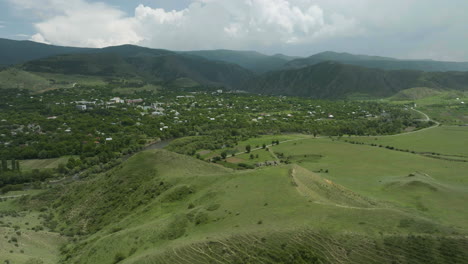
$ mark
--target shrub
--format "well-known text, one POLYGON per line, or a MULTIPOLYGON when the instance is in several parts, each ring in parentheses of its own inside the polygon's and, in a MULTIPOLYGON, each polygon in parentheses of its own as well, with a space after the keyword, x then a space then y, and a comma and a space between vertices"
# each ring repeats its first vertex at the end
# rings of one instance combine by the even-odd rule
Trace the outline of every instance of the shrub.
POLYGON ((118 263, 124 260, 126 257, 123 253, 119 252, 120 253, 116 253, 116 255, 114 257, 114 262, 112 263, 115 263, 113 264, 118 263))

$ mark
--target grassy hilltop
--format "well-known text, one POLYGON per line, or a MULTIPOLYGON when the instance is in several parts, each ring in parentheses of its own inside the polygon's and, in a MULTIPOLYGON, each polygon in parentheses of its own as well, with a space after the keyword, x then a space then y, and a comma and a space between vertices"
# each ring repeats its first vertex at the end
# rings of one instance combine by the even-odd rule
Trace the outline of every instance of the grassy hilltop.
MULTIPOLYGON (((23 200, 24 204, 52 203, 47 211, 54 230, 70 236, 81 234, 81 239, 62 248, 62 263, 333 263, 389 263, 396 258, 401 263, 462 263, 467 260, 466 221, 467 212, 464 203, 468 197, 468 184, 464 174, 468 168, 467 163, 436 159, 415 154, 364 145, 352 144, 328 139, 298 138, 270 148, 272 152, 288 160, 290 164, 242 171, 236 171, 163 150, 152 150, 139 153, 118 167, 101 175, 58 188, 45 195, 23 200)), ((410 134, 397 137, 404 141, 410 134)), ((261 148, 252 152, 266 152, 261 148)))

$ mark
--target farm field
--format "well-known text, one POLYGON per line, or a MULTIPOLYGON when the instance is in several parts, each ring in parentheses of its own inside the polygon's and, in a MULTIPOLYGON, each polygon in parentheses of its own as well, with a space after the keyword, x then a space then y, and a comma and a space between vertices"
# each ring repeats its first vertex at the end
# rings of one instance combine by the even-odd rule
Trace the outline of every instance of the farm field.
POLYGON ((388 99, 378 101, 385 101, 394 104, 401 104, 410 106, 414 106, 415 103, 418 110, 420 110, 427 114, 434 120, 443 124, 450 125, 463 125, 468 124, 468 96, 467 92, 457 91, 446 91, 444 92, 431 89, 427 89, 426 91, 422 92, 415 88, 412 89, 404 90, 408 94, 404 96, 394 96, 388 99))
POLYGON ((244 159, 247 157, 248 160, 250 154, 246 156, 244 154, 246 151, 246 146, 249 145, 251 146, 251 150, 254 151, 262 149, 264 151, 265 151, 262 147, 264 143, 267 146, 271 146, 273 141, 279 141, 281 142, 298 140, 304 138, 310 138, 310 135, 294 134, 288 135, 267 135, 251 138, 247 140, 239 142, 235 147, 218 150, 210 151, 212 150, 201 150, 197 151, 203 159, 211 158, 215 156, 219 155, 224 151, 228 153, 228 156, 232 156, 230 154, 242 155, 241 157, 237 157, 244 159))
POLYGON ((366 137, 352 137, 347 140, 371 144, 376 144, 386 146, 391 146, 402 149, 407 149, 411 151, 422 152, 433 152, 448 155, 456 155, 468 157, 468 126, 440 126, 419 132, 400 135, 373 137, 374 136, 366 137))
POLYGON ((464 201, 468 198, 468 180, 465 175, 468 170, 468 163, 435 159, 415 154, 362 145, 358 145, 324 139, 310 139, 301 142, 293 148, 289 143, 282 144, 273 148, 274 152, 281 152, 286 157, 290 156, 294 163, 294 158, 304 156, 312 157, 310 161, 305 157, 298 164, 314 172, 319 172, 324 177, 333 182, 344 186, 362 195, 389 202, 405 208, 414 209, 416 213, 442 220, 447 224, 457 226, 464 229, 468 227, 464 219, 468 214, 464 201))
POLYGON ((50 169, 57 168, 61 163, 66 164, 68 160, 70 157, 67 156, 65 157, 50 159, 42 159, 22 160, 20 161, 20 165, 24 170, 43 169, 50 169))

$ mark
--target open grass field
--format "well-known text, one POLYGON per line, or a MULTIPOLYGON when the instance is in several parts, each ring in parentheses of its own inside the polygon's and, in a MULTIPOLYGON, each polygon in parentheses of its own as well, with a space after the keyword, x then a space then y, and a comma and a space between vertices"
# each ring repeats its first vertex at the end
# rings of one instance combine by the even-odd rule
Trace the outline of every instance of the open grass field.
POLYGON ((65 232, 78 231, 92 234, 76 244, 67 247, 62 258, 67 263, 142 263, 211 263, 271 263, 271 256, 280 259, 289 256, 294 263, 313 263, 312 259, 322 260, 322 263, 386 263, 396 254, 402 259, 401 263, 425 263, 424 250, 443 260, 438 263, 449 263, 439 249, 447 238, 457 251, 454 257, 466 260, 464 255, 466 243, 459 234, 465 234, 468 227, 466 220, 467 179, 464 174, 468 169, 467 164, 431 159, 417 155, 323 139, 304 139, 282 143, 271 148, 276 152, 292 158, 293 164, 259 168, 254 170, 236 171, 163 150, 152 150, 139 153, 114 170, 60 189, 56 210, 57 228, 65 232), (429 250, 424 246, 428 239, 433 241, 429 250), (407 248, 400 248, 401 243, 409 243, 407 248), (275 243, 279 238, 287 244, 275 243), (358 255, 344 254, 351 250, 358 255))
POLYGON ((73 87, 73 84, 80 85, 104 85, 107 83, 106 82, 103 77, 97 76, 88 76, 82 75, 66 74, 68 75, 62 74, 36 72, 35 74, 49 80, 53 80, 55 86, 61 86, 64 88, 69 88, 73 87))
POLYGON ((289 143, 282 144, 273 148, 275 152, 283 152, 285 156, 307 155, 311 157, 315 155, 320 155, 321 159, 304 160, 298 164, 314 172, 321 172, 320 175, 335 183, 342 185, 362 195, 391 203, 404 208, 413 209, 422 215, 442 221, 446 224, 464 229, 468 228, 466 220, 468 210, 464 202, 468 197, 468 179, 466 175, 468 168, 468 163, 450 161, 430 158, 415 154, 362 145, 355 145, 337 141, 331 141, 327 139, 312 139, 301 141, 301 143, 294 147, 289 143))
POLYGON ((433 152, 448 155, 460 155, 468 158, 468 126, 440 126, 419 132, 400 135, 373 137, 355 137, 349 138, 349 140, 366 143, 367 144, 376 144, 386 146, 391 146, 402 149, 407 149, 411 151, 422 152, 433 152))
POLYGON ((386 100, 378 100, 381 101, 387 101, 394 104, 404 104, 412 106, 416 105, 418 110, 420 110, 427 114, 434 120, 447 125, 461 125, 468 124, 468 93, 460 91, 440 91, 424 88, 415 88, 402 91, 401 93, 386 100))
POLYGON ((71 157, 59 157, 61 158, 47 159, 40 159, 22 160, 20 161, 20 165, 23 170, 44 169, 51 169, 56 168, 62 163, 66 164, 68 160, 71 157))
POLYGON ((0 71, 0 88, 21 88, 28 89, 34 91, 38 91, 46 89, 50 87, 50 82, 45 78, 39 75, 12 68, 6 70, 0 71))
MULTIPOLYGON (((23 209, 18 203, 18 198, 10 198, 6 199, 0 199, 0 263, 45 263, 56 263, 59 258, 59 248, 68 240, 56 232, 51 232, 43 224, 44 220, 43 216, 44 214, 37 211, 31 211, 23 209)), ((7 196, 28 195, 35 195, 44 191, 31 190, 33 191, 10 192, 7 196)))
POLYGON ((75 75, 68 75, 48 73, 28 72, 19 69, 11 68, 6 70, 0 71, 0 88, 16 88, 27 89, 36 92, 41 92, 61 88, 71 88, 78 84, 85 85, 105 85, 106 83, 102 77, 75 75))
MULTIPOLYGON (((43 231, 44 236, 33 239, 45 241, 59 232, 71 237, 79 234, 84 236, 62 248, 60 256, 56 248, 65 240, 60 240, 50 248, 24 244, 24 252, 31 252, 30 258, 36 256, 61 263, 139 263, 143 264, 176 263, 390 263, 468 263, 468 208, 466 204, 468 197, 468 163, 427 157, 417 152, 434 152, 462 156, 466 155, 466 128, 457 126, 440 126, 412 133, 381 137, 353 137, 340 140, 299 135, 263 136, 238 143, 227 160, 215 164, 160 149, 140 152, 109 171, 66 185, 58 185, 49 191, 21 198, 26 208, 44 208, 50 219, 37 218, 38 212, 34 210, 19 216, 20 229, 29 232, 25 222, 39 221, 39 225, 54 227, 43 231), (254 165, 260 162, 282 160, 282 164, 243 170, 234 170, 239 163, 254 165), (396 148, 412 150, 407 152, 372 146, 368 144, 391 145, 396 148), (361 141, 367 144, 350 144, 343 140, 361 141), (247 145, 252 147, 251 153, 244 153, 247 145), (279 145, 270 145, 277 140, 281 141, 279 145), (269 147, 268 151, 262 148, 263 143, 269 147)), ((5 240, 9 258, 22 262, 22 252, 11 248, 16 246, 5 240)), ((8 211, 18 206, 12 199, 0 203, 0 210, 8 211)), ((210 158, 225 150, 216 151, 198 150, 202 158, 210 158)), ((15 228, 10 225, 4 231, 10 240, 15 228)), ((52 165, 37 162, 29 167, 46 167, 52 165)))
MULTIPOLYGON (((286 134, 284 135, 266 135, 253 138, 243 141, 239 142, 238 145, 232 148, 225 148, 225 149, 210 151, 212 150, 200 150, 196 153, 200 154, 202 159, 206 159, 218 156, 224 151, 228 152, 228 154, 233 153, 237 155, 243 155, 246 151, 246 146, 250 145, 252 151, 256 151, 262 149, 263 144, 270 146, 272 145, 272 141, 278 141, 282 142, 301 139, 310 137, 309 135, 293 134, 286 134)), ((250 159, 248 154, 246 159, 250 159)), ((245 159, 245 155, 240 158, 245 159)))

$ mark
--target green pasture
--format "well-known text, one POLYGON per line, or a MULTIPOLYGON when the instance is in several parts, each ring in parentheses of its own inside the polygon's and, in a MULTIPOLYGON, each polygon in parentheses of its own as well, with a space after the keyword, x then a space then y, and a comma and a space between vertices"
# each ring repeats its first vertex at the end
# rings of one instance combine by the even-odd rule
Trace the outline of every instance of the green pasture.
POLYGON ((425 163, 429 159, 420 156, 322 139, 306 139, 283 143, 272 148, 286 155, 306 155, 299 165, 294 164, 240 171, 236 171, 163 150, 154 150, 142 152, 131 158, 119 168, 86 181, 69 186, 57 208, 61 213, 59 228, 97 231, 75 246, 71 246, 65 254, 80 263, 113 263, 115 258, 122 257, 124 263, 159 263, 155 260, 163 253, 204 241, 221 241, 237 235, 263 234, 269 236, 281 232, 307 229, 318 230, 327 230, 334 233, 351 232, 372 237, 380 237, 379 233, 405 235, 409 233, 419 233, 437 235, 462 231, 466 226, 464 219, 467 212, 463 202, 466 198, 466 190, 460 186, 467 183, 461 173, 467 169, 465 163, 455 168, 447 168, 448 163, 437 161, 428 167, 425 163), (406 188, 398 188, 388 183, 397 181, 405 185, 398 177, 404 177, 415 171, 423 171, 432 177, 428 183, 437 187, 440 195, 428 193, 424 188, 415 187, 420 198, 416 199, 406 188), (396 166, 384 166, 383 159, 393 162, 396 166), (441 200, 441 196, 453 191, 453 196, 441 200), (368 165, 363 164, 362 159, 368 159, 368 165), (314 171, 329 169, 328 173, 314 171), (429 210, 420 210, 423 205, 429 210))
POLYGON ((468 126, 441 126, 418 132, 391 136, 367 137, 352 137, 347 140, 361 142, 368 144, 374 144, 386 146, 392 146, 396 148, 413 151, 420 152, 438 153, 446 155, 460 155, 468 158, 468 126))
POLYGON ((306 139, 294 146, 290 142, 273 147, 274 152, 282 152, 286 156, 292 156, 307 155, 311 157, 321 156, 321 158, 308 161, 304 161, 299 164, 311 171, 317 172, 324 177, 362 195, 382 201, 387 201, 394 205, 414 210, 419 214, 442 221, 448 225, 452 225, 467 229, 468 225, 464 219, 468 216, 468 210, 464 203, 468 197, 468 178, 465 177, 468 170, 468 163, 443 160, 426 157, 415 154, 364 145, 351 144, 327 139, 306 139), (421 178, 413 178, 410 174, 419 175, 428 175, 421 178), (409 178, 411 179, 409 184, 404 184, 404 180, 409 178), (402 182, 398 188, 398 181, 402 182))
POLYGON ((41 159, 21 160, 20 162, 20 166, 22 170, 44 169, 50 169, 57 168, 61 163, 65 164, 69 161, 67 160, 71 157, 66 156, 66 157, 55 158, 51 159, 41 159))

